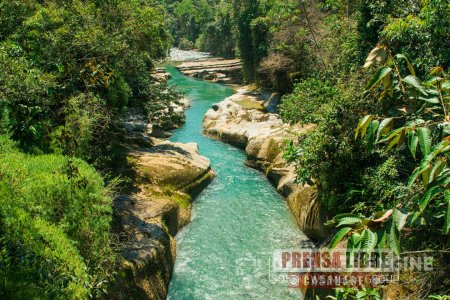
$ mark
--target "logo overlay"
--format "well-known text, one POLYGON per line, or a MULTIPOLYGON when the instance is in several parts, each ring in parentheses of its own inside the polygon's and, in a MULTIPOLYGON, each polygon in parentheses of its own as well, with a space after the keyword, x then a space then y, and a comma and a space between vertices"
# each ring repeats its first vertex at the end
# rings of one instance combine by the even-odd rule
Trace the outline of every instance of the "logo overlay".
POLYGON ((391 251, 387 250, 379 251, 380 250, 350 252, 345 249, 326 250, 310 249, 301 249, 299 250, 275 250, 273 254, 272 263, 272 272, 276 274, 286 274, 288 279, 288 286, 291 288, 305 289, 310 288, 321 288, 326 289, 346 287, 356 288, 369 287, 377 287, 388 284, 399 280, 399 274, 401 270, 422 271, 432 271, 432 257, 397 256, 391 251))

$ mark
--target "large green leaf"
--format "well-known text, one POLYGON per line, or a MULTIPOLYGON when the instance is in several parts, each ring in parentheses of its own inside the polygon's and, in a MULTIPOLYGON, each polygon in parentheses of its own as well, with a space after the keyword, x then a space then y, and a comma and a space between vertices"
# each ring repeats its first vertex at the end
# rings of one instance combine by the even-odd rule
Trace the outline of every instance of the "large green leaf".
MULTIPOLYGON (((390 73, 382 79, 382 80, 384 91, 382 92, 386 91, 386 93, 389 93, 390 89, 389 88, 391 84, 392 80, 391 82, 391 75, 390 73)), ((386 94, 383 94, 381 98, 379 98, 380 100, 383 99, 386 94)))
MULTIPOLYGON (((353 232, 350 239, 351 239, 352 242, 355 247, 360 244, 361 240, 361 235, 359 233, 355 232, 353 232)), ((360 249, 358 248, 353 250, 357 251, 360 249)))
POLYGON ((345 225, 353 225, 359 223, 361 220, 361 218, 357 217, 344 217, 340 219, 339 218, 339 222, 337 226, 338 227, 345 225))
POLYGON ((410 216, 408 220, 409 223, 414 225, 414 222, 415 224, 417 220, 421 215, 422 214, 418 211, 417 211, 412 214, 410 216))
POLYGON ((439 98, 435 97, 419 97, 419 100, 422 100, 432 104, 440 104, 440 102, 439 98))
POLYGON ((365 137, 369 127, 371 124, 372 119, 373 121, 373 116, 370 116, 370 117, 366 123, 362 126, 361 131, 361 138, 364 138, 365 137))
POLYGON ((377 72, 371 79, 368 84, 367 88, 370 90, 372 90, 376 88, 383 78, 392 72, 392 69, 389 67, 381 67, 377 72))
MULTIPOLYGON (((417 174, 417 168, 415 172, 414 170, 413 176, 417 175, 422 175, 423 185, 425 186, 429 184, 430 184, 430 180, 431 172, 432 167, 431 164, 434 158, 440 154, 445 153, 446 149, 450 145, 450 141, 444 140, 438 144, 434 147, 433 148, 429 154, 422 159, 421 164, 419 168, 419 172, 417 174)), ((415 180, 413 181, 417 180, 411 177, 410 180, 415 180)), ((420 144, 420 140, 419 138, 419 142, 420 144)))
POLYGON ((430 182, 433 182, 434 180, 434 179, 438 178, 445 168, 447 164, 446 160, 442 158, 437 161, 433 167, 433 168, 430 175, 430 182))
POLYGON ((386 149, 386 151, 388 151, 392 148, 397 145, 397 147, 400 143, 404 134, 404 133, 405 132, 401 131, 392 139, 391 139, 386 149))
POLYGON ((383 229, 377 232, 377 238, 378 242, 377 243, 377 249, 383 250, 385 248, 387 237, 386 231, 383 227, 383 229))
POLYGON ((355 136, 355 140, 357 139, 360 131, 361 131, 361 138, 363 138, 368 127, 373 118, 373 116, 372 115, 368 115, 361 119, 356 129, 355 136))
POLYGON ((353 228, 348 227, 344 227, 338 231, 331 241, 329 247, 330 250, 335 248, 339 243, 352 229, 353 228))
MULTIPOLYGON (((437 186, 448 187, 450 184, 450 169, 444 169, 444 171, 436 178, 435 178, 433 182, 431 182, 427 188, 430 189, 433 187, 437 186)), ((410 179, 411 181, 412 179, 412 175, 410 179)), ((409 180, 408 184, 410 182, 409 180)))
POLYGON ((431 131, 429 128, 425 127, 421 127, 417 129, 417 136, 418 134, 420 148, 422 152, 423 156, 427 156, 430 152, 431 150, 432 140, 431 131))
POLYGON ((391 125, 392 125, 393 118, 389 118, 382 120, 382 121, 379 126, 378 129, 377 137, 377 141, 383 136, 388 133, 389 133, 391 125))
POLYGON ((355 232, 349 237, 347 247, 347 252, 353 253, 359 250, 359 248, 361 237, 358 233, 355 232))
POLYGON ((399 233, 393 221, 392 221, 388 223, 387 234, 387 239, 389 246, 396 255, 399 255, 400 253, 400 248, 399 233))
POLYGON ((377 244, 377 240, 378 240, 377 234, 368 229, 365 229, 361 235, 361 244, 362 250, 368 253, 372 252, 377 244))
POLYGON ((416 158, 417 148, 419 141, 419 139, 416 134, 415 131, 410 131, 408 134, 408 146, 410 150, 413 157, 416 158))
POLYGON ((445 200, 447 204, 447 210, 445 224, 444 232, 448 234, 450 230, 450 190, 446 190, 445 193, 445 200))
POLYGON ((361 239, 361 235, 359 233, 353 232, 349 239, 348 238, 347 251, 347 260, 348 266, 351 265, 353 265, 354 261, 354 254, 359 251, 361 243, 360 244, 361 239))
POLYGON ((421 200, 419 204, 420 211, 423 212, 431 200, 435 197, 441 192, 441 188, 438 186, 430 188, 430 189, 426 192, 424 196, 421 200))
POLYGON ((347 217, 351 217, 360 218, 360 215, 359 215, 352 213, 341 213, 343 214, 336 215, 333 219, 339 220, 339 219, 347 217))
POLYGON ((397 54, 396 57, 402 59, 404 59, 406 61, 408 69, 409 69, 411 75, 415 76, 416 74, 416 73, 412 65, 406 56, 402 54, 397 54))
POLYGON ((427 164, 423 165, 422 163, 421 166, 417 167, 414 171, 413 173, 408 180, 408 187, 410 187, 415 183, 419 176, 423 174, 425 172, 430 170, 431 168, 431 166, 427 164))
POLYGON ((400 134, 402 133, 402 132, 405 128, 403 127, 401 128, 396 129, 392 131, 388 134, 388 135, 378 142, 379 143, 383 143, 388 141, 400 134))
POLYGON ((375 144, 377 130, 380 123, 378 120, 375 120, 371 122, 368 128, 366 138, 367 148, 369 152, 373 150, 374 142, 375 144))
POLYGON ((426 80, 422 82, 423 84, 424 85, 428 87, 435 88, 437 83, 442 81, 443 78, 439 76, 431 76, 426 80))
POLYGON ((403 82, 407 84, 423 94, 424 95, 428 95, 428 94, 425 88, 420 81, 419 78, 413 75, 406 76, 408 77, 403 78, 403 82))
POLYGON ((430 176, 431 170, 431 166, 430 166, 424 170, 424 173, 423 171, 421 175, 422 177, 422 183, 423 187, 426 187, 430 182, 430 176))
POLYGON ((430 162, 437 156, 440 154, 446 153, 449 145, 450 145, 450 141, 445 140, 439 143, 440 144, 435 145, 426 159, 430 162))
POLYGON ((401 231, 405 225, 406 223, 407 217, 408 219, 409 213, 404 209, 399 209, 395 208, 393 214, 393 219, 395 224, 397 228, 397 230, 401 231))
POLYGON ((386 48, 384 47, 377 46, 372 50, 366 60, 365 65, 364 63, 364 68, 367 68, 372 66, 376 63, 380 63, 384 62, 386 58, 387 52, 386 48))

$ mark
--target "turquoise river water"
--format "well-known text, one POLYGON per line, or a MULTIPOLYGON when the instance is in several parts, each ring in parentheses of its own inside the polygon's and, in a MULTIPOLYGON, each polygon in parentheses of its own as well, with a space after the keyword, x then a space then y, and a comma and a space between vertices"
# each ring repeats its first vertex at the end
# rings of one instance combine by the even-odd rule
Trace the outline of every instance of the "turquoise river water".
POLYGON ((174 67, 167 67, 173 78, 168 82, 187 95, 191 102, 191 107, 186 113, 187 121, 185 126, 175 131, 172 140, 176 142, 198 142, 201 154, 209 158, 216 175, 214 180, 202 193, 193 204, 192 222, 177 235, 177 257, 173 278, 169 286, 169 300, 211 299, 300 299, 299 291, 288 288, 287 281, 279 282, 272 272, 270 260, 275 249, 296 249, 306 238, 296 225, 284 201, 263 174, 244 165, 245 157, 244 151, 216 140, 207 137, 202 134, 202 118, 211 105, 233 94, 233 89, 229 87, 189 78, 181 74, 174 67))

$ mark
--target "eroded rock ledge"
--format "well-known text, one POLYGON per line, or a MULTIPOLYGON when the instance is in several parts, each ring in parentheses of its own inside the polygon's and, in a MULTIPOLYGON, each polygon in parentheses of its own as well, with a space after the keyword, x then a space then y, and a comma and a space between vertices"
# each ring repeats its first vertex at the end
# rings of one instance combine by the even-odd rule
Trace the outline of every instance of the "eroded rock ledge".
POLYGON ((198 147, 195 143, 184 144, 171 142, 147 137, 147 142, 153 145, 149 147, 140 147, 136 146, 130 150, 128 158, 130 167, 128 171, 133 173, 134 181, 134 191, 128 195, 122 195, 115 200, 115 218, 114 231, 119 233, 117 242, 122 253, 119 278, 115 285, 114 295, 116 299, 163 299, 167 297, 168 288, 176 257, 176 244, 173 238, 183 226, 190 222, 191 204, 193 199, 214 177, 209 160, 199 154, 198 147))
POLYGON ((242 66, 241 61, 237 59, 227 60, 219 58, 212 58, 207 60, 188 62, 184 62, 176 68, 184 75, 202 79, 213 82, 225 84, 238 84, 242 83, 243 79, 242 70, 242 66))
POLYGON ((288 165, 283 157, 284 141, 293 137, 294 132, 300 133, 309 130, 312 126, 301 127, 285 124, 277 114, 267 113, 260 110, 246 108, 239 103, 251 101, 259 103, 258 98, 251 94, 245 89, 241 89, 238 93, 215 105, 206 114, 203 121, 205 133, 209 135, 244 149, 247 154, 247 164, 264 172, 277 189, 279 193, 285 197, 301 229, 311 238, 320 240, 326 237, 326 231, 323 225, 324 217, 321 212, 316 188, 305 185, 299 185, 295 183, 295 169, 293 165, 288 165))

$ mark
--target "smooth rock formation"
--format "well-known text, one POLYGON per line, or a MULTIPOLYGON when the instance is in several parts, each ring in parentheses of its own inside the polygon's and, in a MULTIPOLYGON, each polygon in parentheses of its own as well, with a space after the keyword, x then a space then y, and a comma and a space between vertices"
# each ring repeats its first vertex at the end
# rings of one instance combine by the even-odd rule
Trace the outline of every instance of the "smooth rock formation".
POLYGON ((326 231, 323 225, 324 217, 321 212, 316 189, 306 185, 299 185, 295 183, 296 175, 294 166, 287 164, 283 157, 285 141, 294 137, 294 133, 299 133, 310 130, 312 126, 301 127, 285 124, 277 114, 268 113, 255 109, 249 109, 239 104, 243 101, 254 101, 259 103, 259 97, 249 95, 246 89, 241 89, 238 93, 217 104, 206 113, 203 122, 205 133, 244 149, 247 154, 247 164, 264 172, 277 189, 280 194, 286 197, 288 203, 300 227, 309 237, 318 240, 326 237, 326 231))
MULTIPOLYGON (((115 299, 166 299, 176 256, 176 244, 173 238, 181 228, 189 223, 192 201, 198 193, 210 183, 214 176, 208 159, 200 155, 197 144, 193 143, 185 144, 156 139, 169 137, 170 133, 166 131, 177 127, 178 123, 166 128, 161 128, 148 123, 148 119, 139 111, 131 109, 123 119, 124 128, 128 131, 129 150, 128 165, 124 171, 132 182, 132 188, 128 195, 124 195, 117 197, 114 203, 114 231, 117 236, 117 244, 122 254, 118 267, 119 275, 112 288, 111 295, 115 295, 115 299)), ((183 117, 185 109, 189 107, 189 99, 181 99, 178 105, 172 107, 173 113, 183 117)))
POLYGON ((135 191, 131 194, 118 197, 115 201, 115 232, 120 233, 118 237, 120 246, 122 250, 121 275, 115 286, 119 287, 113 293, 117 299, 165 299, 176 256, 176 244, 173 238, 181 228, 189 223, 192 199, 213 179, 214 174, 211 169, 209 160, 199 154, 197 144, 193 143, 187 144, 175 143, 159 140, 152 140, 154 146, 150 148, 138 148, 130 152, 129 161, 135 176, 135 191))
POLYGON ((198 78, 213 82, 227 84, 238 84, 242 83, 243 79, 242 70, 242 65, 239 59, 235 59, 231 60, 227 60, 219 58, 206 59, 208 60, 185 62, 176 68, 183 74, 191 77, 198 78))
POLYGON ((197 143, 190 143, 186 144, 180 143, 174 143, 162 140, 157 140, 152 148, 145 148, 136 150, 130 153, 130 160, 135 164, 138 171, 138 175, 141 182, 146 185, 155 185, 161 188, 166 187, 176 191, 190 195, 191 197, 195 197, 199 191, 204 187, 204 183, 212 178, 212 172, 209 159, 200 155, 197 143))

